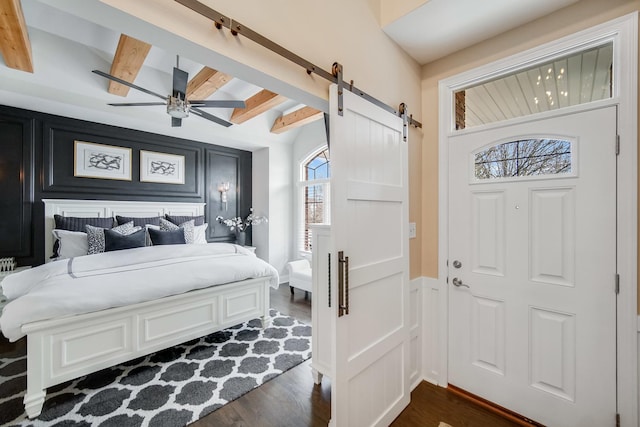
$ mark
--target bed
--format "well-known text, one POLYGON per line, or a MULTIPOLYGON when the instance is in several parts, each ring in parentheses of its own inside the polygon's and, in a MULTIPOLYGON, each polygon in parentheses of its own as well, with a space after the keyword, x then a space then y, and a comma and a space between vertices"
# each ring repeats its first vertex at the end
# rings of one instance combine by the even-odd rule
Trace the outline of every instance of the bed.
MULTIPOLYGON (((169 270, 175 268, 164 263, 190 263, 190 270, 202 272, 210 266, 212 270, 221 270, 220 265, 230 266, 251 265, 255 273, 239 273, 234 270, 222 278, 222 283, 209 287, 200 284, 195 289, 143 301, 105 308, 95 305, 92 311, 79 314, 69 314, 62 309, 53 317, 40 320, 32 320, 18 326, 20 334, 27 336, 27 390, 24 399, 25 410, 29 418, 35 418, 41 413, 48 387, 193 339, 215 332, 252 319, 261 318, 264 327, 269 323, 269 287, 278 287, 277 271, 244 248, 226 243, 199 245, 206 254, 195 253, 197 245, 174 245, 187 254, 188 261, 177 261, 167 255, 168 247, 128 249, 120 252, 128 256, 116 258, 107 254, 91 255, 53 262, 15 275, 24 274, 24 278, 51 277, 73 276, 77 282, 99 286, 100 276, 113 274, 113 282, 134 288, 132 284, 125 285, 125 280, 139 280, 138 263, 145 268, 152 265, 169 270), (92 264, 98 264, 103 271, 95 273, 92 264)), ((143 217, 169 215, 203 215, 204 204, 118 201, 64 200, 45 199, 45 242, 48 256, 52 253, 53 243, 54 214, 76 217, 143 217)), ((20 297, 6 305, 2 320, 11 319, 10 314, 20 308, 20 297)), ((51 305, 56 310, 66 302, 65 292, 70 292, 63 286, 55 291, 63 302, 51 305)), ((93 289, 87 298, 97 304, 103 299, 98 288, 93 289)), ((38 297, 36 289, 24 293, 32 298, 38 297)), ((41 298, 51 290, 43 285, 41 298)), ((30 302, 22 308, 40 305, 30 302)), ((162 288, 162 284, 153 283, 154 287, 162 288)), ((11 335, 14 339, 19 335, 14 331, 11 335)))

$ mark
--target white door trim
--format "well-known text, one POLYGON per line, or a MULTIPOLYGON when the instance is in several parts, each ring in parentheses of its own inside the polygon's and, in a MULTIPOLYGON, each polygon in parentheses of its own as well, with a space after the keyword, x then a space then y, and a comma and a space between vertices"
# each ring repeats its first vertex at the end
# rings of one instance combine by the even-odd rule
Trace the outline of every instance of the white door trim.
MULTIPOLYGON (((618 270, 620 277, 620 293, 617 303, 618 338, 617 342, 618 384, 618 411, 621 416, 621 426, 638 427, 638 391, 637 266, 637 202, 637 103, 638 11, 611 21, 543 45, 451 77, 439 82, 439 206, 438 281, 443 292, 439 292, 439 311, 440 325, 438 333, 439 367, 438 384, 446 387, 448 380, 447 367, 448 353, 448 318, 447 305, 449 288, 446 283, 448 247, 448 139, 453 133, 453 93, 458 89, 520 69, 536 63, 608 41, 614 41, 614 93, 611 99, 597 102, 598 106, 618 105, 618 131, 620 138, 620 154, 618 158, 617 238, 618 270)), ((532 116, 477 127, 470 131, 480 130, 516 123, 522 120, 531 120, 532 116)), ((574 112, 593 108, 595 103, 572 107, 574 112)), ((567 113, 565 109, 558 112, 541 113, 540 118, 567 113)))

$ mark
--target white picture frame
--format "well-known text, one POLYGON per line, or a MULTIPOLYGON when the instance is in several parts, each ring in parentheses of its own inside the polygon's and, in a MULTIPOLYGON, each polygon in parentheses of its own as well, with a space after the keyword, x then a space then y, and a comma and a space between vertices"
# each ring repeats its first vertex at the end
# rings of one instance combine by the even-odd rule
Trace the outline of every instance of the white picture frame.
POLYGON ((132 149, 128 148, 75 140, 74 143, 74 177, 81 177, 132 181, 131 173, 132 149))
POLYGON ((172 184, 185 184, 185 156, 171 154, 140 150, 140 182, 150 182, 172 184))

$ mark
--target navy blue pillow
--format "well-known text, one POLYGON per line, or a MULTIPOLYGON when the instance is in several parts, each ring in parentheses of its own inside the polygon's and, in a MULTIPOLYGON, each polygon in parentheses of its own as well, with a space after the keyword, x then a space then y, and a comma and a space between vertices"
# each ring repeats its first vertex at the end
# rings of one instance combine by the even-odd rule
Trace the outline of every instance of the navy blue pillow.
POLYGON ((174 216, 167 214, 166 215, 166 219, 176 225, 180 225, 187 221, 194 220, 194 225, 196 226, 205 224, 204 223, 204 215, 198 216, 174 216))
POLYGON ((153 245, 159 245, 182 244, 186 244, 184 233, 184 229, 180 228, 177 230, 165 231, 149 228, 148 231, 153 245))
POLYGON ((145 228, 128 235, 123 235, 116 231, 110 230, 104 230, 105 244, 105 252, 141 247, 145 247, 146 235, 145 228))
POLYGON ((113 218, 109 217, 105 218, 106 217, 67 217, 56 214, 54 216, 55 224, 55 228, 64 230, 85 232, 85 226, 90 225, 96 227, 104 228, 108 229, 113 228, 114 224, 113 218))

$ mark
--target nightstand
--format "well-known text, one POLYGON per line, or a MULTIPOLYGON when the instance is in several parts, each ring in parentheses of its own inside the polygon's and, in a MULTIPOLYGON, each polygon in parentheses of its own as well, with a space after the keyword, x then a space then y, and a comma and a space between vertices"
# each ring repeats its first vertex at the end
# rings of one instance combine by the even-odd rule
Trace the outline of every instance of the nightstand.
MULTIPOLYGON (((0 286, 5 277, 18 272, 26 270, 31 268, 31 266, 24 266, 22 267, 18 267, 15 269, 11 271, 4 272, 0 272, 0 286)), ((7 302, 6 297, 2 294, 4 293, 0 292, 0 314, 7 302)))

